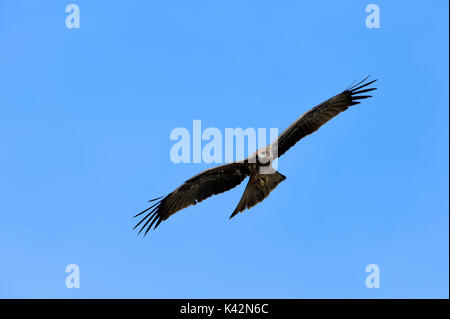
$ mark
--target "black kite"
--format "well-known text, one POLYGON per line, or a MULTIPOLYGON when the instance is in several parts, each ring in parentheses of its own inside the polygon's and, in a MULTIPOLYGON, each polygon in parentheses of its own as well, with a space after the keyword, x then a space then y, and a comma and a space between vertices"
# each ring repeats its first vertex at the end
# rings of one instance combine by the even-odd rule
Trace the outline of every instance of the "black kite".
POLYGON ((153 205, 133 217, 136 217, 148 212, 134 228, 138 227, 145 221, 139 232, 146 229, 145 234, 152 228, 156 229, 161 222, 182 209, 198 203, 211 196, 225 192, 237 186, 249 175, 249 180, 243 195, 236 208, 231 215, 230 218, 243 211, 254 206, 265 199, 273 189, 287 177, 270 168, 272 161, 282 155, 302 138, 314 132, 331 119, 351 106, 359 104, 359 100, 366 99, 371 95, 360 95, 377 89, 375 88, 365 88, 377 80, 366 82, 367 78, 360 82, 349 87, 337 95, 316 106, 304 114, 279 135, 275 141, 242 161, 227 164, 206 170, 188 180, 168 195, 157 198, 150 201, 157 201, 153 205), (267 168, 272 170, 264 171, 260 168, 267 168))

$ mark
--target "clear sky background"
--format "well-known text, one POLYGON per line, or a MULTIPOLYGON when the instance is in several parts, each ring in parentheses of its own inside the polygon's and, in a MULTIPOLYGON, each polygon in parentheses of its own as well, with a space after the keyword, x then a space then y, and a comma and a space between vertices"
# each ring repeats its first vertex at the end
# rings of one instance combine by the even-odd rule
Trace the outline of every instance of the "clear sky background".
POLYGON ((81 8, 81 29, 68 29, 65 25, 67 1, 0 1, 0 297, 7 298, 362 298, 449 298, 449 96, 448 1, 281 1, 71 1, 81 8), (200 119, 204 128, 277 127, 281 131, 302 113, 369 74, 378 79, 376 97, 344 113, 295 146, 279 161, 279 171, 288 178, 262 203, 231 220, 227 220, 240 198, 246 184, 177 213, 144 238, 137 236, 132 215, 147 207, 147 200, 167 193, 211 164, 173 164, 168 156, 173 143, 168 136, 175 127, 191 128, 193 119, 200 119), (367 29, 365 7, 372 2, 380 5, 381 29, 367 29), (67 289, 65 268, 69 264, 80 265, 81 289, 67 289), (366 265, 374 263, 380 266, 380 289, 366 289, 366 265))

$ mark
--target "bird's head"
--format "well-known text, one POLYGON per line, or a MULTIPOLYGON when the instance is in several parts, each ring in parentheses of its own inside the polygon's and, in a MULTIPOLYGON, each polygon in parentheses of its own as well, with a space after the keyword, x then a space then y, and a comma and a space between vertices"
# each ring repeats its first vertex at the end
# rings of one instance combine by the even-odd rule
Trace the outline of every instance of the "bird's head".
POLYGON ((266 166, 270 165, 272 158, 269 145, 257 151, 257 161, 260 165, 265 166, 266 166))

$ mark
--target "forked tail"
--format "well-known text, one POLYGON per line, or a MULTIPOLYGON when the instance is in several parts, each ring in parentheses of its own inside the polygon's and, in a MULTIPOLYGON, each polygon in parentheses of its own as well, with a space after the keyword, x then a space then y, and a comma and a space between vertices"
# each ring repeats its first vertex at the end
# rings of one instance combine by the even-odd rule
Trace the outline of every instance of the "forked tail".
POLYGON ((277 187, 279 183, 280 183, 287 178, 275 170, 272 174, 255 174, 251 175, 243 195, 235 210, 233 212, 230 217, 230 219, 240 212, 252 207, 262 201, 268 196, 271 191, 277 187))

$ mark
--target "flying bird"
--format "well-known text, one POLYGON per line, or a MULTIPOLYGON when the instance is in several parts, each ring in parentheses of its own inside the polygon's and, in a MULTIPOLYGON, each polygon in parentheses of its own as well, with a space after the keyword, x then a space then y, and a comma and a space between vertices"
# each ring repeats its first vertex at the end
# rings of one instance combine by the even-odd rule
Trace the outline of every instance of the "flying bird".
POLYGON ((259 150, 244 160, 226 164, 206 170, 184 182, 183 184, 167 195, 150 200, 154 204, 133 217, 144 216, 134 228, 140 227, 139 234, 145 229, 144 237, 154 225, 155 230, 162 221, 166 220, 172 215, 186 207, 197 204, 207 198, 227 191, 239 185, 249 176, 249 181, 241 198, 230 218, 243 211, 250 208, 263 201, 286 177, 272 168, 271 162, 282 155, 304 137, 314 132, 331 119, 351 106, 358 104, 362 100, 373 96, 363 94, 377 89, 369 86, 377 80, 368 81, 368 77, 358 83, 350 86, 340 93, 312 108, 301 116, 278 136, 275 141, 259 150))

